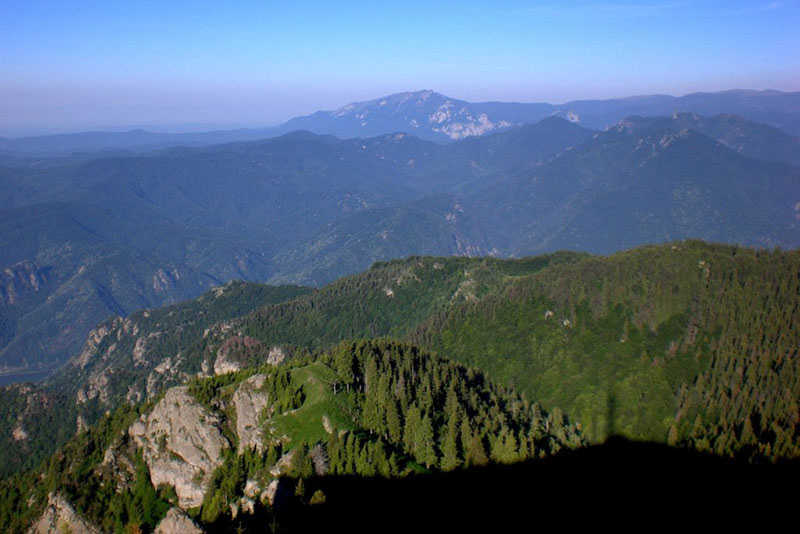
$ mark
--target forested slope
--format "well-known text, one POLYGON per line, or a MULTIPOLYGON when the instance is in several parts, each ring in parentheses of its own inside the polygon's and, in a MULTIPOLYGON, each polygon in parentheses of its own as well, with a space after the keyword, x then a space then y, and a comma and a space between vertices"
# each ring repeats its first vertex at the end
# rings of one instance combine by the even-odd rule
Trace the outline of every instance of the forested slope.
POLYGON ((536 404, 487 380, 482 374, 404 343, 379 340, 342 344, 313 356, 308 355, 277 366, 267 364, 210 378, 191 380, 186 387, 173 388, 143 404, 122 406, 70 440, 38 469, 0 481, 0 527, 5 532, 22 532, 57 494, 73 506, 79 516, 107 532, 151 531, 171 507, 213 532, 248 523, 253 513, 268 524, 282 523, 281 513, 324 502, 324 477, 358 476, 391 478, 541 458, 582 443, 578 430, 558 409, 549 415, 536 404), (191 463, 196 451, 211 453, 208 436, 215 437, 218 450, 201 463, 191 463), (181 480, 179 465, 193 468, 191 480, 181 480), (202 491, 201 505, 185 497, 196 488, 202 491), (152 435, 140 429, 166 422, 152 435), (164 471, 174 478, 162 485, 164 471), (198 414, 196 419, 186 420, 185 413, 198 414), (250 420, 253 426, 243 427, 242 419, 250 420))
POLYGON ((387 336, 404 339, 487 373, 493 379, 537 400, 547 410, 559 409, 571 415, 589 441, 600 442, 610 435, 686 445, 759 460, 792 457, 798 455, 797 413, 798 385, 798 252, 770 251, 692 241, 640 248, 606 257, 564 253, 517 260, 482 258, 412 258, 377 264, 364 273, 339 280, 314 292, 244 285, 223 289, 183 308, 152 311, 103 323, 81 353, 40 393, 30 393, 31 402, 13 401, 4 418, 9 422, 5 439, 9 458, 34 458, 16 452, 51 449, 78 424, 90 423, 119 404, 149 399, 163 389, 199 373, 208 375, 301 356, 347 341, 387 336), (63 406, 64 416, 46 430, 55 440, 37 441, 36 406, 63 406), (191 315, 211 305, 216 311, 195 319, 191 315), (18 426, 31 438, 16 440, 12 434, 18 426))
POLYGON ((257 311, 236 325, 243 333, 258 339, 320 347, 339 338, 385 335, 403 336, 486 372, 495 379, 512 385, 551 408, 557 406, 576 416, 591 440, 601 440, 612 432, 639 439, 692 443, 728 455, 747 447, 747 455, 779 457, 798 455, 797 413, 799 294, 800 254, 689 241, 641 248, 604 257, 557 255, 523 261, 414 259, 378 265, 362 275, 345 279, 307 297, 257 311))

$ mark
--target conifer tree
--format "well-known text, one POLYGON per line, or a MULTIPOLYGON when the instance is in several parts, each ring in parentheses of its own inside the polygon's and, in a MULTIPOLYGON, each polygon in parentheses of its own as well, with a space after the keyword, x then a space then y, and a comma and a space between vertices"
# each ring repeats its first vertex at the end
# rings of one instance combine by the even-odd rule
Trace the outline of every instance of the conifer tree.
POLYGON ((528 446, 528 440, 523 429, 520 429, 518 435, 518 441, 519 447, 518 456, 520 460, 525 460, 532 457, 532 452, 528 446))
POLYGON ((304 442, 300 442, 295 448, 292 454, 289 470, 290 475, 297 478, 307 478, 314 474, 314 470, 313 463, 309 454, 309 450, 308 445, 304 442))
POLYGON ((375 446, 373 456, 377 474, 378 474, 384 477, 390 477, 392 473, 388 458, 387 458, 385 446, 382 440, 378 440, 375 446))
POLYGON ((442 455, 441 466, 444 471, 450 471, 458 467, 461 463, 458 452, 458 447, 457 443, 458 439, 458 424, 448 424, 446 432, 442 435, 442 446, 441 444, 442 455))
POLYGON ((341 347, 336 352, 334 356, 334 363, 337 381, 345 386, 349 392, 349 390, 354 381, 354 377, 353 366, 354 366, 353 353, 346 347, 341 347))
POLYGON ((667 441, 670 446, 674 446, 678 444, 679 438, 678 431, 675 425, 671 425, 669 430, 668 437, 667 441))
POLYGON ((342 463, 342 445, 337 428, 333 428, 328 437, 328 442, 326 447, 330 464, 330 472, 333 474, 343 474, 344 471, 342 463))
POLYGON ((488 460, 482 438, 476 433, 471 437, 465 455, 465 464, 468 466, 487 466, 488 460))
POLYGON ((435 437, 430 417, 426 414, 422 419, 417 430, 416 437, 417 450, 415 455, 417 460, 429 468, 437 464, 437 455, 435 447, 435 437))
POLYGON ((420 435, 419 429, 422 423, 422 419, 419 410, 415 404, 412 404, 409 409, 406 415, 403 436, 403 444, 405 449, 416 458, 419 444, 417 441, 420 435))
POLYGON ((400 444, 403 436, 403 426, 395 400, 390 396, 387 400, 385 406, 387 438, 392 443, 396 445, 400 444))

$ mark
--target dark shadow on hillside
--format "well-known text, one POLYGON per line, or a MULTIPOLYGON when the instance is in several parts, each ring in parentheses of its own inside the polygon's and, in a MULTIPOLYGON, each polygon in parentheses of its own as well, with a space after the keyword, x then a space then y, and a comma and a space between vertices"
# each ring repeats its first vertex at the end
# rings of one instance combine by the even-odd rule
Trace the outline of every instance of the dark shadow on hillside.
POLYGON ((633 442, 620 438, 613 438, 604 444, 561 453, 552 458, 511 465, 469 469, 445 474, 416 475, 397 480, 354 477, 324 477, 306 482, 306 496, 320 488, 327 498, 324 505, 299 507, 288 504, 278 512, 278 522, 286 531, 307 532, 316 529, 378 532, 390 530, 451 532, 456 526, 470 532, 520 524, 529 532, 535 525, 559 523, 565 526, 573 522, 603 524, 608 519, 624 524, 632 518, 650 517, 649 527, 682 518, 693 522, 698 519, 715 522, 769 516, 779 509, 786 513, 794 507, 794 487, 800 473, 798 462, 754 466, 743 462, 659 444, 633 442))

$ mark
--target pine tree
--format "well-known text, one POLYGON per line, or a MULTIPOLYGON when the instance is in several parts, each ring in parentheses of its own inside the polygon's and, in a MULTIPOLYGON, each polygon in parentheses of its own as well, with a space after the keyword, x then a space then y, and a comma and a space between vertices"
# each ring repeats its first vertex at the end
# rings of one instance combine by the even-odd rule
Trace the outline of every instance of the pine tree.
POLYGON ((520 429, 518 435, 518 441, 519 447, 518 456, 520 460, 525 460, 532 457, 532 452, 528 446, 528 440, 523 429, 520 429))
POLYGON ((458 439, 458 425, 454 424, 448 423, 447 430, 443 435, 441 448, 442 450, 442 455, 441 468, 445 471, 450 471, 458 467, 461 463, 458 453, 458 447, 457 443, 458 439))
POLYGON ((670 446, 674 446, 678 444, 679 440, 679 436, 677 428, 675 425, 671 425, 669 430, 668 437, 667 441, 670 446))
POLYGON ((696 440, 702 437, 704 434, 703 420, 700 414, 698 414, 695 419, 692 429, 692 438, 696 440))
POLYGON ((487 465, 488 461, 483 443, 483 441, 477 433, 471 437, 465 455, 465 463, 468 467, 473 466, 483 466, 487 465))
POLYGON ((390 442, 396 445, 400 444, 403 436, 403 426, 395 400, 391 397, 389 397, 386 402, 385 406, 387 437, 390 442))
POLYGON ((416 404, 412 404, 406 414, 403 436, 403 441, 404 449, 414 456, 416 457, 419 445, 417 440, 419 435, 419 430, 422 420, 416 404))
POLYGON ((294 495, 303 503, 305 499, 305 484, 303 478, 299 478, 296 483, 295 488, 294 495))
POLYGON ((342 461, 342 444, 337 430, 335 427, 329 435, 328 440, 327 447, 326 447, 330 463, 330 472, 333 474, 343 474, 344 472, 342 461))
POLYGON ((373 463, 370 451, 371 444, 365 443, 359 452, 356 463, 356 470, 359 475, 366 476, 374 476, 376 472, 375 466, 373 463))
POLYGON ((354 434, 348 433, 345 440, 344 457, 344 474, 355 474, 356 472, 357 443, 357 439, 354 434))
POLYGON ((289 470, 290 475, 296 478, 307 478, 313 475, 314 471, 313 463, 309 454, 308 445, 304 442, 302 442, 296 446, 292 454, 289 470))
POLYGON ((313 506, 325 504, 326 500, 326 496, 322 490, 318 489, 313 493, 311 498, 309 504, 313 506))
POLYGON ((392 475, 384 444, 382 440, 378 440, 374 447, 373 457, 376 469, 378 474, 384 477, 389 477, 392 475))
POLYGON ((355 379, 353 369, 354 363, 352 350, 346 346, 341 348, 334 354, 334 363, 336 374, 336 380, 346 386, 348 392, 355 379))
POLYGON ((418 428, 416 436, 417 450, 415 454, 417 461, 429 468, 437 463, 437 454, 435 448, 435 437, 430 417, 426 413, 423 417, 418 428))
MULTIPOLYGON (((375 395, 368 393, 363 406, 361 421, 363 427, 369 430, 370 434, 376 433, 383 434, 383 430, 385 426, 385 420, 382 411, 382 407, 375 395)), ((377 389, 373 383, 373 390, 377 389)))
MULTIPOLYGON (((374 355, 367 355, 364 367, 364 373, 365 393, 369 396, 370 393, 375 393, 374 388, 377 388, 378 374, 378 368, 376 358, 374 355)), ((373 395, 373 399, 377 399, 377 396, 373 395)))
POLYGON ((752 424, 750 417, 746 417, 742 430, 741 437, 741 443, 746 446, 752 445, 756 443, 756 440, 752 424))
POLYGON ((511 431, 505 426, 501 429, 500 433, 495 441, 496 446, 492 449, 492 459, 499 463, 512 463, 518 460, 518 454, 516 440, 512 431, 511 431))
POLYGON ((470 443, 472 438, 472 433, 470 425, 469 418, 465 416, 461 420, 460 436, 462 452, 463 450, 466 458, 466 452, 469 448, 470 443))

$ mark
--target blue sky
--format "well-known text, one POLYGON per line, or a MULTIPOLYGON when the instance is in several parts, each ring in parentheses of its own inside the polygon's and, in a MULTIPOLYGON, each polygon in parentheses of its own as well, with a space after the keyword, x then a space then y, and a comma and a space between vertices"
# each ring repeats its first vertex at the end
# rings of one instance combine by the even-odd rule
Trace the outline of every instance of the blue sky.
POLYGON ((407 90, 432 89, 460 99, 560 103, 574 99, 614 97, 654 93, 681 94, 737 88, 800 90, 800 0, 789 1, 553 1, 319 2, 94 1, 73 0, 52 2, 4 0, 0 4, 0 135, 145 125, 156 129, 275 124, 296 115, 407 90))

